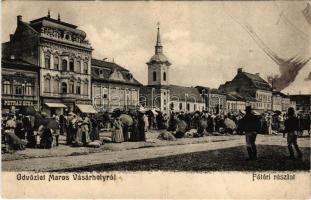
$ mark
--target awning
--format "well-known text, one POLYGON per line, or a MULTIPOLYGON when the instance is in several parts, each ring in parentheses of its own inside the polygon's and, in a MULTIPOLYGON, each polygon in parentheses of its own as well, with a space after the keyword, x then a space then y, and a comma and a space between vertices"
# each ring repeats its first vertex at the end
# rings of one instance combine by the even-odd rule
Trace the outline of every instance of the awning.
POLYGON ((96 113, 97 113, 95 109, 94 109, 92 105, 88 105, 76 104, 76 105, 82 113, 93 113, 91 114, 96 113))
POLYGON ((50 108, 66 108, 66 105, 65 105, 61 103, 46 103, 44 104, 50 108))

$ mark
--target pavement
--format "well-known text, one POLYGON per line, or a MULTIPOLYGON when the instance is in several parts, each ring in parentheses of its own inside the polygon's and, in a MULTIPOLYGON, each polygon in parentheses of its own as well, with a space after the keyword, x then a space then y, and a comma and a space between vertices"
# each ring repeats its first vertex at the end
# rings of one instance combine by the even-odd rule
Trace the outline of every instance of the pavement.
MULTIPOLYGON (((65 136, 60 135, 59 142, 61 144, 50 149, 31 148, 27 148, 24 150, 11 153, 2 154, 2 161, 6 161, 24 159, 36 158, 53 157, 70 156, 85 155, 93 153, 103 152, 108 151, 116 151, 134 149, 150 147, 155 147, 173 145, 179 145, 199 143, 204 143, 217 141, 230 140, 236 139, 240 137, 235 135, 221 135, 209 137, 193 138, 182 138, 175 141, 169 141, 161 140, 157 139, 157 138, 161 131, 154 131, 154 130, 146 133, 147 142, 134 142, 112 143, 105 143, 98 148, 86 147, 72 147, 66 144, 66 140, 65 136)), ((101 132, 100 135, 101 138, 106 137, 111 137, 111 132, 101 132)))
MULTIPOLYGON (((60 155, 56 156, 31 158, 25 159, 12 160, 2 161, 2 170, 7 171, 59 171, 88 166, 109 163, 114 163, 138 160, 158 158, 195 152, 211 151, 218 149, 226 149, 239 146, 244 146, 245 142, 244 136, 234 135, 236 136, 207 136, 202 138, 194 143, 188 142, 198 138, 184 138, 184 141, 178 145, 172 141, 164 141, 170 143, 168 144, 156 146, 146 145, 146 142, 142 142, 140 148, 139 144, 133 143, 131 145, 139 145, 131 149, 123 149, 111 151, 104 151, 91 153, 84 155, 74 155, 70 156, 66 155, 64 156, 60 155)), ((257 144, 264 145, 277 145, 285 147, 286 145, 286 139, 279 136, 258 135, 257 140, 257 144)), ((310 138, 299 138, 299 146, 310 148, 310 138)), ((119 147, 128 145, 130 144, 125 143, 110 145, 120 145, 119 147)))

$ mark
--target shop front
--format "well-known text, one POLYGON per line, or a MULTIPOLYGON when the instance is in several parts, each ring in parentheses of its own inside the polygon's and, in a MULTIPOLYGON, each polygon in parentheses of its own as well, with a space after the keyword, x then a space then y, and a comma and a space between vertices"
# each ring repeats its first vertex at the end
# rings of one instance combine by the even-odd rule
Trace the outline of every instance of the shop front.
POLYGON ((23 61, 19 59, 12 58, 6 59, 2 58, 1 81, 1 86, 2 90, 1 97, 1 105, 2 113, 14 113, 21 112, 24 114, 33 114, 38 109, 38 99, 39 101, 38 92, 39 87, 38 82, 38 71, 37 66, 32 65, 23 61))

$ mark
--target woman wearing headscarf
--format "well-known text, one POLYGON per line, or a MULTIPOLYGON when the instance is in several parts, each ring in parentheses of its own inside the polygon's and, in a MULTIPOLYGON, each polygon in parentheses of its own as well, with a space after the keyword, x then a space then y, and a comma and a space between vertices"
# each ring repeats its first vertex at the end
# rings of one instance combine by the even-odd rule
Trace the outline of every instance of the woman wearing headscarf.
POLYGON ((114 120, 113 125, 112 139, 112 143, 113 142, 119 143, 124 142, 123 130, 122 123, 119 117, 118 117, 114 120))

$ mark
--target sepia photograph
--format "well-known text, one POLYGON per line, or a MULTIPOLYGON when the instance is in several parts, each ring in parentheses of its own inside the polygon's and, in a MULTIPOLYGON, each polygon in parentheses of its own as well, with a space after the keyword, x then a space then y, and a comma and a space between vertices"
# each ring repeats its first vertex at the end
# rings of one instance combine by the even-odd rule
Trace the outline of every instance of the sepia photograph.
MULTIPOLYGON (((1 20, 1 171, 12 178, 1 179, 3 187, 9 183, 14 187, 22 182, 23 186, 54 181, 90 181, 98 183, 110 181, 117 183, 131 176, 140 177, 135 179, 136 185, 147 173, 155 173, 155 184, 160 185, 159 178, 167 185, 165 178, 166 174, 176 181, 181 177, 224 175, 232 173, 246 175, 249 183, 264 180, 271 183, 303 185, 301 195, 305 198, 310 198, 310 159, 311 73, 311 1, 105 1, 2 1, 1 20)), ((172 198, 173 195, 150 195, 146 193, 145 197, 172 198)), ((15 197, 31 197, 20 191, 21 196, 11 194, 15 197)), ((283 198, 293 198, 284 191, 283 198)), ((199 182, 193 181, 194 186, 199 187, 199 182)), ((124 194, 119 197, 135 198, 124 194)), ((172 186, 164 191, 175 190, 172 186)), ((82 198, 95 197, 91 195, 82 198)), ((205 180, 208 185, 211 181, 205 180)))

